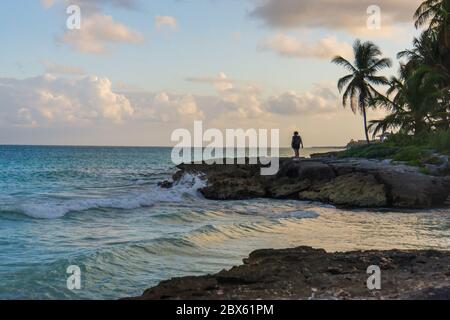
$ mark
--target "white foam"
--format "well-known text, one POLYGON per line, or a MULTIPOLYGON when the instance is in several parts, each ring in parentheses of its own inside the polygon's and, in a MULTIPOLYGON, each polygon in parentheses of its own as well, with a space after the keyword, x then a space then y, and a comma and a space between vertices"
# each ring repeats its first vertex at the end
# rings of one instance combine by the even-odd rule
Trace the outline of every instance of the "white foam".
POLYGON ((184 195, 198 196, 198 189, 204 186, 205 182, 200 177, 192 175, 186 175, 171 189, 163 189, 153 186, 144 190, 136 191, 114 197, 67 200, 63 201, 52 200, 44 202, 26 203, 19 206, 21 212, 30 217, 40 219, 56 219, 64 217, 68 212, 77 212, 86 211, 91 209, 104 208, 131 210, 143 207, 148 207, 160 202, 182 202, 184 195))

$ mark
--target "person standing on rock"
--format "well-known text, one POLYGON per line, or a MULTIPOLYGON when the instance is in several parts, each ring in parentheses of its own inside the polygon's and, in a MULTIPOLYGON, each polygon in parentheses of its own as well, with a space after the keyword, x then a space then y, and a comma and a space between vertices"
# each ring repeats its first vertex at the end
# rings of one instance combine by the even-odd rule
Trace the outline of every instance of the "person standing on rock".
POLYGON ((300 150, 300 148, 304 148, 302 139, 298 131, 294 132, 294 136, 292 138, 292 143, 291 145, 295 153, 295 157, 297 160, 300 156, 299 152, 300 150))

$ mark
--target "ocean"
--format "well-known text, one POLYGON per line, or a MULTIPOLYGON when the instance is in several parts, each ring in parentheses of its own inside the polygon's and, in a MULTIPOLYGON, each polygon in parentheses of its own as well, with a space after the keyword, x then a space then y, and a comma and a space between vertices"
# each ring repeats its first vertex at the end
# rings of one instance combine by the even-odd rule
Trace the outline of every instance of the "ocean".
MULTIPOLYGON (((450 250, 450 210, 441 210, 393 212, 389 211, 345 210, 317 203, 263 199, 219 202, 205 200, 196 190, 204 184, 198 177, 188 176, 171 189, 160 189, 157 183, 170 177, 176 170, 170 159, 171 148, 72 147, 0 146, 0 299, 111 299, 139 295, 146 289, 172 277, 213 273, 240 263, 252 250, 264 248, 281 248, 305 245, 333 251, 345 251, 361 249, 431 249, 450 250), (81 289, 69 290, 67 286, 67 268, 74 265, 81 269, 81 289)), ((311 148, 303 150, 303 155, 332 150, 311 148)), ((291 150, 281 150, 281 155, 289 155, 291 150)))

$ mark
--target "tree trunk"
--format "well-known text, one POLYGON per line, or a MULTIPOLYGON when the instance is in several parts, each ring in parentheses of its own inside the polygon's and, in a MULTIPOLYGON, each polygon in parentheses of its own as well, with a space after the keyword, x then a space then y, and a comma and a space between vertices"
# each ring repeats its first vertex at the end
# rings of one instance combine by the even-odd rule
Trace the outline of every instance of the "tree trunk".
POLYGON ((416 116, 414 120, 414 136, 416 137, 420 135, 424 130, 425 127, 423 123, 423 118, 419 116, 416 116))
POLYGON ((367 143, 370 144, 370 140, 368 132, 367 119, 366 109, 364 106, 362 109, 363 113, 364 123, 364 127, 365 133, 367 143))

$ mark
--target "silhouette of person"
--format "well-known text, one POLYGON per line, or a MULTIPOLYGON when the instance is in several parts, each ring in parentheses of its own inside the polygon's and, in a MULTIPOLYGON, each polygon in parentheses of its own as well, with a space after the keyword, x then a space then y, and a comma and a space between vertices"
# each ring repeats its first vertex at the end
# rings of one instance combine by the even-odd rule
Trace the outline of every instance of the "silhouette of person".
POLYGON ((300 152, 300 148, 304 148, 302 139, 298 132, 296 131, 293 136, 292 138, 292 142, 291 146, 295 153, 295 158, 299 158, 300 157, 299 150, 300 152))

